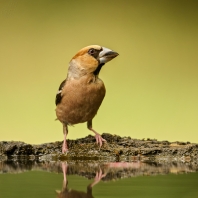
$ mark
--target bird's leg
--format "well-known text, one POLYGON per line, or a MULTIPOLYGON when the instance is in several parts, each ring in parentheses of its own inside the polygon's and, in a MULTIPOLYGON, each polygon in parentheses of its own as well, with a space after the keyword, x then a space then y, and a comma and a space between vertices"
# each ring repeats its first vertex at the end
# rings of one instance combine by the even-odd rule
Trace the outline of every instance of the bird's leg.
POLYGON ((62 166, 63 176, 64 177, 63 184, 63 190, 67 188, 67 182, 68 184, 67 177, 67 171, 68 167, 67 162, 61 162, 62 166))
POLYGON ((68 151, 68 149, 66 139, 68 132, 68 128, 66 124, 63 124, 63 131, 64 137, 62 149, 62 153, 64 153, 68 151))
POLYGON ((102 146, 102 142, 106 142, 106 140, 102 138, 100 134, 95 131, 92 127, 92 120, 91 120, 87 122, 87 125, 88 129, 95 133, 95 135, 96 143, 100 145, 100 148, 102 146))

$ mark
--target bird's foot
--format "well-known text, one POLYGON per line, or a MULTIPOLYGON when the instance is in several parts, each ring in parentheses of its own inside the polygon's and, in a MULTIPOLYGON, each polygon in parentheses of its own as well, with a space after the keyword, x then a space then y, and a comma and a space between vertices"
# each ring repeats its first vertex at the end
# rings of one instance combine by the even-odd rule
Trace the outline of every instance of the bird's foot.
POLYGON ((68 143, 64 142, 62 148, 62 152, 63 154, 68 152, 68 149, 67 144, 68 143))
POLYGON ((63 183, 63 187, 66 188, 67 186, 67 176, 66 178, 68 166, 67 162, 63 162, 61 163, 62 165, 63 176, 64 178, 63 183))
POLYGON ((96 175, 94 181, 98 182, 103 178, 107 175, 106 174, 102 174, 102 170, 100 168, 100 171, 96 173, 96 175))
POLYGON ((92 188, 94 186, 101 181, 101 179, 105 177, 106 175, 107 174, 102 174, 102 171, 101 168, 99 172, 96 172, 96 177, 95 175, 94 181, 91 185, 92 188))
POLYGON ((96 136, 95 134, 96 143, 99 144, 100 148, 102 146, 102 142, 106 142, 106 140, 101 137, 101 135, 95 132, 96 136))

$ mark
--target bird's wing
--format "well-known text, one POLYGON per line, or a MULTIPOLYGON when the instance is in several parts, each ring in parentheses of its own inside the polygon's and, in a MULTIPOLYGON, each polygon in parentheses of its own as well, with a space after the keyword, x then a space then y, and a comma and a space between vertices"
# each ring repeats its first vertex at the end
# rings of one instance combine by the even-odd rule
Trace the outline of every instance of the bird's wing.
POLYGON ((64 85, 65 87, 66 82, 66 78, 60 85, 58 91, 56 95, 55 104, 58 105, 61 101, 62 97, 62 93, 61 95, 64 85))

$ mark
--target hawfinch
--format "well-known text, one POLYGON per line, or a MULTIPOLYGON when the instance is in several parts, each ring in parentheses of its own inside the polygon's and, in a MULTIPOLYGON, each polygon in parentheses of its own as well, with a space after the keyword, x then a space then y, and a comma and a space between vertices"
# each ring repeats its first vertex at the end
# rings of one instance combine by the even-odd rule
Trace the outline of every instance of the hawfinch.
POLYGON ((107 62, 118 56, 118 53, 111 50, 107 48, 96 45, 90 45, 80 50, 70 61, 68 71, 67 78, 60 84, 59 89, 57 93, 55 102, 57 106, 56 109, 56 115, 58 120, 63 124, 63 128, 64 138, 62 149, 62 153, 67 152, 68 148, 67 147, 66 137, 68 133, 68 125, 73 125, 75 124, 87 122, 88 129, 95 133, 96 142, 102 147, 102 142, 107 140, 102 138, 100 134, 95 131, 92 127, 92 120, 96 114, 102 102, 106 92, 104 84, 102 80, 98 76, 101 69, 107 62))

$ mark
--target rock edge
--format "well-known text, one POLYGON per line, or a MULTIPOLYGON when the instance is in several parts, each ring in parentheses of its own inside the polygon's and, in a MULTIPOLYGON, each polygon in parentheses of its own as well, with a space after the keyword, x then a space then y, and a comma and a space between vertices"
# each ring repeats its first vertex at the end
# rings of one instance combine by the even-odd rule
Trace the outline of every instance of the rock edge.
POLYGON ((46 160, 50 161, 75 159, 86 160, 94 160, 117 161, 129 161, 140 160, 147 161, 166 160, 168 159, 172 161, 177 160, 198 163, 198 144, 187 142, 180 142, 158 141, 155 139, 144 139, 140 140, 129 137, 121 137, 117 135, 112 135, 107 133, 103 133, 102 137, 107 140, 107 143, 103 144, 101 148, 96 144, 94 136, 89 135, 87 137, 74 140, 67 140, 69 151, 68 153, 64 154, 61 153, 62 145, 62 141, 42 144, 36 145, 27 144, 23 142, 11 141, 0 141, 0 161, 9 159, 14 160, 19 159, 38 160, 46 160))

